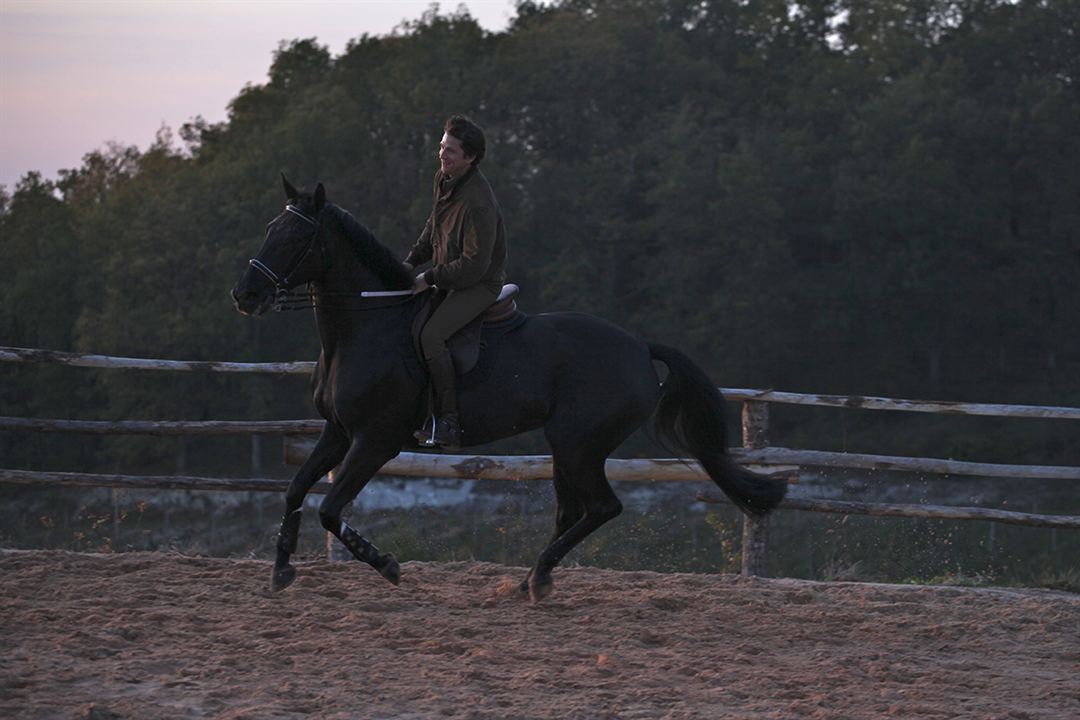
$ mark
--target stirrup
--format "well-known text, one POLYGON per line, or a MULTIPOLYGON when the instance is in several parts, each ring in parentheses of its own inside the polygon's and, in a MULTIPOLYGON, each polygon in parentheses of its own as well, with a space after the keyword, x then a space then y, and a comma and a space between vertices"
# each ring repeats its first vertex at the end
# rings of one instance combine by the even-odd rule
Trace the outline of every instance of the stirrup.
POLYGON ((435 438, 436 432, 436 419, 434 415, 429 415, 422 429, 414 432, 413 436, 417 442, 422 447, 436 447, 436 442, 435 438))

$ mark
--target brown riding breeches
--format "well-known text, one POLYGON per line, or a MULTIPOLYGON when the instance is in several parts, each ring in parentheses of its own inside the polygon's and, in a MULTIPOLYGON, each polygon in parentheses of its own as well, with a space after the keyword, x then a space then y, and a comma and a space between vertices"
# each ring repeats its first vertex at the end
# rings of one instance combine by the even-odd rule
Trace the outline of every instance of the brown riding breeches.
POLYGON ((449 338, 493 304, 499 295, 484 286, 478 285, 466 289, 450 291, 433 313, 421 332, 421 347, 426 361, 430 362, 447 352, 446 344, 449 338))

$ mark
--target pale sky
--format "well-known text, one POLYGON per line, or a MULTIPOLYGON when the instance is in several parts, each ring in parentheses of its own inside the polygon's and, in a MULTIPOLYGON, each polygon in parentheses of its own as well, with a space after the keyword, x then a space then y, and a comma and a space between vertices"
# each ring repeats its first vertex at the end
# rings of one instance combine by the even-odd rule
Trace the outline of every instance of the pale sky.
MULTIPOLYGON (((264 84, 278 41, 314 37, 336 57, 343 52, 348 41, 363 35, 388 35, 403 19, 416 20, 432 3, 428 0, 59 0, 0 0, 0 184, 13 192, 16 181, 28 171, 38 170, 47 178, 55 178, 59 170, 80 167, 83 155, 112 141, 146 150, 163 123, 174 130, 199 114, 212 123, 226 119, 226 106, 247 83, 264 84)), ((503 31, 515 13, 513 0, 457 0, 439 3, 444 14, 462 5, 488 31, 503 31)))

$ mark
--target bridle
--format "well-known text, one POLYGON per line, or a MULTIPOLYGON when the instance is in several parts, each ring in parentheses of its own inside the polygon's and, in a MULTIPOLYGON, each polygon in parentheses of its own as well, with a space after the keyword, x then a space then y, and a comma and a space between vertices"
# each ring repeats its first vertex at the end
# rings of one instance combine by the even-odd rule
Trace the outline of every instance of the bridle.
MULTIPOLYGON (((279 275, 257 258, 248 259, 249 265, 270 280, 274 286, 274 299, 272 307, 275 311, 302 309, 316 306, 314 300, 309 297, 305 298, 290 297, 290 277, 303 263, 314 248, 316 239, 325 271, 329 265, 329 261, 322 232, 321 213, 317 219, 308 215, 291 203, 285 206, 285 212, 291 213, 313 226, 313 230, 302 247, 288 265, 283 275, 279 275), (299 303, 307 303, 302 307, 295 306, 299 303)), ((412 296, 412 289, 389 291, 363 291, 359 293, 335 293, 333 294, 365 298, 379 298, 412 296)), ((370 308, 341 307, 336 309, 368 309, 370 308)))
POLYGON ((320 253, 325 263, 326 253, 322 243, 321 222, 309 216, 292 204, 286 204, 285 211, 295 215, 315 227, 303 246, 288 265, 284 275, 280 276, 259 259, 253 257, 249 261, 249 265, 264 275, 274 284, 275 292, 274 309, 279 310, 288 296, 290 277, 309 255, 315 244, 316 239, 320 240, 320 253))

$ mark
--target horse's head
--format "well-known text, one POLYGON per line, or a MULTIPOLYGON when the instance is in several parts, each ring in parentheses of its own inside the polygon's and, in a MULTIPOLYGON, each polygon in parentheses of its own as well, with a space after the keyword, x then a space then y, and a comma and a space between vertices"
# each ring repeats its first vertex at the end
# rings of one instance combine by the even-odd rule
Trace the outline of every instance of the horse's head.
POLYGON ((230 293, 238 310, 245 315, 259 315, 266 311, 277 296, 296 286, 317 280, 325 270, 325 249, 322 234, 322 211, 326 205, 325 190, 320 182, 313 193, 302 193, 296 190, 282 174, 287 203, 284 210, 268 224, 264 243, 256 257, 251 259, 245 271, 230 293))

